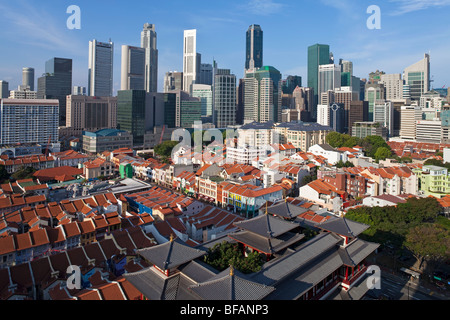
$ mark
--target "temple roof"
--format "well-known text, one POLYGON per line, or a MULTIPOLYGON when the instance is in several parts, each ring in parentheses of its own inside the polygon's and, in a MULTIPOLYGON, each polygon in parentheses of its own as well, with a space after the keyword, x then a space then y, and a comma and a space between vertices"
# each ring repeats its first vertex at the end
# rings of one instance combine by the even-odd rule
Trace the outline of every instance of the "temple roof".
POLYGON ((316 226, 323 230, 329 231, 343 236, 354 238, 369 228, 371 226, 353 221, 345 218, 341 218, 339 219, 331 219, 316 226))
POLYGON ((268 212, 269 214, 279 216, 284 218, 291 219, 295 218, 300 215, 308 211, 308 209, 294 205, 290 203, 286 202, 282 202, 277 204, 276 204, 268 208, 268 212))
POLYGON ((255 249, 260 252, 268 254, 274 254, 302 240, 305 236, 302 234, 296 233, 292 233, 288 232, 276 238, 267 238, 251 232, 245 231, 241 231, 229 235, 230 238, 239 242, 243 243, 248 246, 255 249))
POLYGON ((234 224, 235 226, 242 229, 259 235, 266 238, 275 238, 296 228, 299 226, 298 224, 286 221, 279 218, 274 217, 268 214, 262 215, 252 219, 239 222, 234 224))
POLYGON ((175 240, 167 242, 163 244, 149 248, 143 249, 136 252, 152 264, 156 266, 162 270, 167 270, 175 268, 185 263, 189 262, 202 256, 208 252, 206 250, 198 248, 193 248, 189 246, 179 239, 175 239, 175 240))
POLYGON ((215 300, 219 301, 238 300, 261 300, 273 291, 275 290, 275 288, 251 281, 248 277, 230 267, 210 280, 206 282, 195 285, 189 287, 189 289, 199 296, 204 300, 215 300))

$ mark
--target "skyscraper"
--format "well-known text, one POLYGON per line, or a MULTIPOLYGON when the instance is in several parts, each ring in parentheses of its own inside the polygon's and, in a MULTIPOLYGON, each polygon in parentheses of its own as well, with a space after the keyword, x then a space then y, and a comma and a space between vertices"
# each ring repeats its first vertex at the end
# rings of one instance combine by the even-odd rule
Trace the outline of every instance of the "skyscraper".
POLYGON ((72 93, 72 59, 60 58, 52 58, 45 63, 45 73, 42 77, 38 78, 38 93, 37 95, 38 99, 58 99, 60 109, 59 113, 60 119, 60 124, 64 127, 66 119, 66 97, 72 93))
POLYGON ((254 24, 248 28, 246 35, 246 57, 245 70, 251 70, 263 67, 263 32, 260 25, 254 24))
POLYGON ((121 90, 145 90, 145 77, 146 73, 145 66, 145 61, 146 49, 142 48, 124 45, 122 47, 121 74, 121 90))
POLYGON ((201 60, 201 56, 197 52, 197 47, 196 38, 197 30, 193 29, 194 30, 185 30, 184 33, 183 58, 183 91, 191 93, 191 85, 196 82, 198 75, 200 71, 201 60))
POLYGON ((157 34, 155 30, 155 25, 153 24, 146 23, 141 34, 141 47, 146 50, 145 55, 145 90, 148 92, 158 92, 158 61, 157 38, 157 34))
POLYGON ((214 122, 218 128, 225 128, 236 124, 236 90, 237 92, 236 76, 228 69, 218 69, 215 75, 214 84, 214 122))
POLYGON ((201 116, 204 117, 212 117, 213 113, 213 90, 211 85, 201 84, 193 84, 192 87, 192 97, 200 98, 201 102, 201 116))
POLYGON ((423 59, 416 63, 404 69, 403 75, 403 79, 406 85, 408 85, 410 94, 411 100, 415 101, 419 101, 421 96, 426 92, 430 91, 430 58, 429 54, 425 54, 423 59))
MULTIPOLYGON (((312 109, 315 110, 319 101, 320 94, 318 93, 319 85, 319 65, 325 65, 330 64, 330 49, 329 45, 319 44, 314 44, 308 48, 308 87, 313 88, 314 92, 314 105, 312 109)), ((312 119, 315 120, 317 115, 312 112, 311 115, 312 119)))
POLYGON ((27 88, 31 91, 34 91, 35 83, 35 79, 34 81, 35 75, 35 70, 32 68, 25 67, 27 68, 23 68, 22 75, 22 85, 24 89, 27 88))
POLYGON ((320 99, 322 93, 332 90, 339 89, 341 86, 341 72, 339 67, 333 64, 328 64, 319 66, 319 71, 318 90, 317 92, 320 99))
POLYGON ((385 100, 385 88, 383 84, 379 83, 375 84, 370 84, 370 83, 365 85, 365 96, 364 101, 368 101, 369 105, 368 114, 368 121, 373 121, 374 119, 374 106, 378 99, 379 100, 385 100))
POLYGON ((0 98, 3 99, 9 98, 9 83, 7 81, 1 80, 0 81, 0 98))
POLYGON ((183 90, 183 73, 181 72, 175 72, 171 71, 166 73, 164 80, 164 93, 175 90, 183 90))
POLYGON ((89 59, 88 82, 88 95, 90 96, 109 97, 113 95, 113 74, 114 52, 114 45, 111 41, 107 42, 100 42, 94 39, 95 40, 89 42, 89 59))
POLYGON ((133 145, 138 146, 143 145, 146 131, 145 123, 146 123, 146 90, 122 90, 118 91, 117 104, 117 125, 118 129, 127 131, 133 135, 133 145))
POLYGON ((384 85, 386 93, 386 99, 389 100, 394 100, 403 99, 403 81, 401 78, 401 74, 383 74, 385 75, 381 75, 380 83, 384 85))
POLYGON ((259 69, 251 70, 247 71, 245 75, 244 92, 244 120, 247 121, 266 122, 270 121, 277 122, 281 121, 282 105, 282 84, 281 73, 276 68, 269 66, 265 66, 259 69))

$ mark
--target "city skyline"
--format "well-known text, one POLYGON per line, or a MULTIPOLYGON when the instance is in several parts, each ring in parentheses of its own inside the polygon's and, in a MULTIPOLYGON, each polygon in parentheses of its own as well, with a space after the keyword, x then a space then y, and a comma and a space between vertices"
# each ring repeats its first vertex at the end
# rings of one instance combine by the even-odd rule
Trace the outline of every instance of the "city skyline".
POLYGON ((420 60, 426 52, 431 54, 431 64, 432 88, 440 88, 447 85, 446 53, 450 47, 445 42, 446 29, 439 26, 439 20, 445 18, 445 10, 440 9, 450 5, 450 1, 415 1, 410 4, 402 0, 387 0, 374 3, 381 8, 381 30, 369 30, 365 24, 370 15, 366 11, 370 3, 360 3, 354 0, 334 2, 327 0, 312 2, 261 0, 221 2, 206 5, 197 1, 186 3, 178 1, 174 4, 160 3, 156 4, 136 3, 131 9, 124 4, 105 6, 103 1, 98 1, 94 4, 81 0, 76 3, 81 9, 81 30, 70 30, 65 26, 69 15, 65 12, 71 1, 61 1, 56 4, 49 2, 42 3, 39 7, 27 0, 21 0, 12 5, 0 3, 3 27, 0 33, 6 47, 11 49, 0 53, 0 60, 9 62, 0 65, 0 78, 9 82, 10 89, 21 85, 21 71, 24 66, 36 69, 36 78, 44 73, 45 61, 55 57, 74 59, 73 85, 87 86, 89 41, 93 39, 110 39, 115 43, 114 64, 114 95, 120 88, 120 49, 123 44, 139 46, 143 23, 154 24, 158 37, 159 62, 158 67, 158 89, 162 91, 165 72, 183 70, 183 31, 191 29, 197 29, 197 51, 202 54, 202 63, 210 63, 214 60, 223 68, 230 69, 239 79, 244 77, 246 42, 246 32, 251 24, 259 24, 264 31, 264 65, 276 67, 284 76, 299 75, 307 82, 307 47, 316 43, 328 44, 335 57, 335 65, 339 59, 353 61, 355 77, 368 78, 369 73, 378 69, 388 73, 402 73, 405 68, 420 60), (429 25, 426 29, 418 21, 426 20, 429 25), (21 36, 26 30, 28 34, 25 41, 21 36), (110 23, 120 18, 124 23, 110 23), (103 11, 101 17, 95 14, 99 10, 103 11))

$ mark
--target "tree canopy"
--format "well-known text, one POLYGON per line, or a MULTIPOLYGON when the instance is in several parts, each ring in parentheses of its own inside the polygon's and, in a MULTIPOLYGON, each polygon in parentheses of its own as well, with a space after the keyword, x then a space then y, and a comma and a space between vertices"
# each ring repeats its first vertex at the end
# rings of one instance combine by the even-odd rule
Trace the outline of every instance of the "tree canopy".
POLYGON ((347 134, 343 134, 336 132, 330 132, 325 139, 327 143, 334 148, 338 148, 345 147, 352 148, 358 145, 363 147, 366 156, 373 158, 376 158, 376 154, 379 148, 385 148, 380 151, 379 157, 386 159, 392 156, 392 152, 390 147, 382 137, 378 136, 367 136, 366 138, 362 139, 355 137, 353 137, 347 134))
POLYGON ((168 158, 171 157, 173 149, 180 143, 176 141, 164 141, 163 143, 157 146, 156 146, 154 150, 156 154, 162 157, 168 158))

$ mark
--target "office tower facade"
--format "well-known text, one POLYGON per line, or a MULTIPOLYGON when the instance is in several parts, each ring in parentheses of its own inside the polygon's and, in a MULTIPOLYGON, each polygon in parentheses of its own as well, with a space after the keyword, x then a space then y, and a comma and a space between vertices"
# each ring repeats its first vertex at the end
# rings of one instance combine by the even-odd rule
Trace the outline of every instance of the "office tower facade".
POLYGON ((412 65, 404 69, 403 76, 404 83, 408 85, 409 89, 410 97, 412 101, 419 101, 421 96, 426 92, 430 91, 430 54, 425 54, 423 59, 412 65))
POLYGON ((298 87, 302 87, 302 77, 300 76, 296 76, 290 75, 284 80, 283 81, 282 92, 285 94, 292 94, 294 90, 298 87))
POLYGON ((327 65, 319 65, 319 70, 318 95, 321 96, 321 94, 330 90, 334 91, 335 90, 341 88, 341 74, 340 67, 333 64, 329 64, 327 65))
POLYGON ((121 90, 145 90, 145 80, 146 72, 145 65, 146 50, 143 48, 126 45, 122 45, 122 49, 121 72, 121 90))
POLYGON ((94 97, 83 95, 72 95, 67 97, 66 126, 72 128, 74 132, 81 134, 83 130, 93 132, 103 129, 112 128, 117 128, 117 97, 94 97))
POLYGON ((383 138, 385 141, 388 137, 387 132, 387 128, 381 125, 380 123, 376 122, 371 122, 367 121, 365 122, 356 122, 353 124, 352 131, 352 136, 355 137, 362 139, 366 138, 368 136, 379 136, 383 138))
POLYGON ((367 121, 368 117, 368 102, 366 101, 351 101, 350 103, 350 107, 348 111, 348 126, 349 134, 353 135, 352 129, 355 122, 363 122, 367 121))
POLYGON ((333 103, 329 108, 329 126, 335 131, 341 133, 345 133, 346 131, 345 110, 343 105, 341 104, 333 103))
POLYGON ((145 48, 145 90, 148 92, 158 92, 158 58, 157 39, 157 35, 154 24, 145 23, 143 29, 141 33, 141 48, 145 48))
POLYGON ((383 126, 387 128, 388 132, 388 136, 390 137, 394 136, 394 111, 393 102, 389 101, 384 101, 386 102, 376 102, 374 106, 374 117, 373 121, 379 123, 383 126))
POLYGON ((94 39, 95 40, 89 42, 89 59, 88 82, 88 96, 109 97, 113 96, 113 76, 114 54, 114 46, 113 42, 100 42, 94 39))
POLYGON ((260 25, 254 24, 248 27, 246 35, 246 55, 245 70, 252 70, 263 67, 263 32, 260 25))
POLYGON ((414 106, 402 106, 401 109, 401 115, 400 134, 400 138, 407 140, 415 140, 416 136, 416 123, 422 119, 422 112, 420 107, 414 106))
POLYGON ((351 77, 352 75, 353 77, 353 63, 351 61, 340 59, 339 64, 342 73, 349 73, 351 77))
POLYGON ((201 99, 192 97, 186 92, 181 90, 175 90, 168 93, 174 94, 176 98, 175 111, 175 128, 192 128, 195 122, 201 120, 201 99))
POLYGON ((213 89, 211 85, 199 84, 193 84, 192 87, 192 97, 199 98, 201 101, 201 116, 204 117, 212 117, 213 113, 213 89))
POLYGON ((259 69, 247 71, 245 75, 244 94, 244 121, 253 122, 266 122, 271 121, 276 122, 281 121, 282 84, 281 73, 276 68, 269 66, 265 66, 259 69))
POLYGON ((86 95, 87 91, 86 92, 86 87, 80 86, 74 86, 72 91, 72 95, 86 95))
POLYGON ((401 74, 382 74, 379 83, 383 84, 385 88, 385 93, 387 101, 388 100, 394 100, 403 99, 403 81, 401 77, 401 74))
POLYGON ((55 99, 31 99, 27 100, 15 99, 1 99, 0 118, 0 145, 25 144, 47 144, 50 138, 50 143, 55 143, 58 141, 59 111, 59 101, 55 99))
POLYGON ((213 84, 213 65, 211 64, 200 63, 200 71, 196 84, 211 85, 213 84))
POLYGON ((294 109, 301 111, 305 111, 310 112, 311 106, 313 102, 314 96, 311 88, 303 87, 296 87, 293 91, 292 95, 294 102, 294 109))
POLYGON ((201 56, 197 52, 197 30, 193 29, 194 30, 185 30, 184 33, 183 58, 183 90, 186 92, 191 93, 192 88, 192 84, 196 83, 197 78, 200 72, 201 56))
POLYGON ((385 89, 383 84, 377 84, 379 83, 375 84, 366 84, 365 89, 365 96, 364 100, 369 102, 369 106, 368 121, 373 121, 374 106, 377 100, 385 100, 385 89))
MULTIPOLYGON (((313 88, 314 92, 314 109, 319 103, 319 96, 320 98, 319 89, 319 65, 325 65, 330 64, 330 49, 329 45, 320 44, 316 44, 308 47, 308 87, 313 88)), ((313 113, 312 116, 316 116, 313 113)))
POLYGON ((416 122, 416 141, 423 143, 434 143, 438 144, 442 143, 443 133, 441 120, 436 119, 434 120, 420 120, 416 122))
POLYGON ((38 78, 38 89, 37 93, 38 99, 58 99, 60 110, 59 114, 60 118, 60 124, 64 127, 66 119, 66 97, 72 93, 72 59, 60 58, 52 58, 45 63, 45 73, 43 77, 38 78))
POLYGON ((318 106, 317 104, 317 123, 324 126, 330 126, 330 106, 326 104, 326 105, 319 104, 318 106))
POLYGON ((35 91, 35 72, 34 68, 26 67, 22 69, 22 84, 23 88, 28 88, 29 91, 35 91))
POLYGON ((133 135, 133 146, 139 146, 144 144, 144 137, 146 130, 145 124, 146 124, 146 90, 119 90, 117 98, 117 127, 118 129, 127 131, 133 135))
POLYGON ((164 83, 164 93, 175 90, 183 90, 183 73, 181 72, 176 72, 170 71, 165 74, 164 83))
POLYGON ((7 81, 1 80, 0 81, 0 98, 3 99, 9 98, 9 83, 7 81))
POLYGON ((237 90, 237 95, 236 124, 241 125, 245 124, 244 123, 244 94, 245 90, 244 89, 245 83, 245 79, 239 79, 239 84, 237 90))
POLYGON ((215 76, 214 83, 214 123, 217 128, 227 128, 228 126, 232 126, 236 124, 236 90, 237 92, 236 76, 228 69, 217 69, 215 76))
POLYGON ((10 93, 10 99, 37 99, 37 92, 35 91, 30 91, 28 88, 28 86, 24 87, 22 84, 21 86, 19 86, 18 90, 11 90, 10 93))

